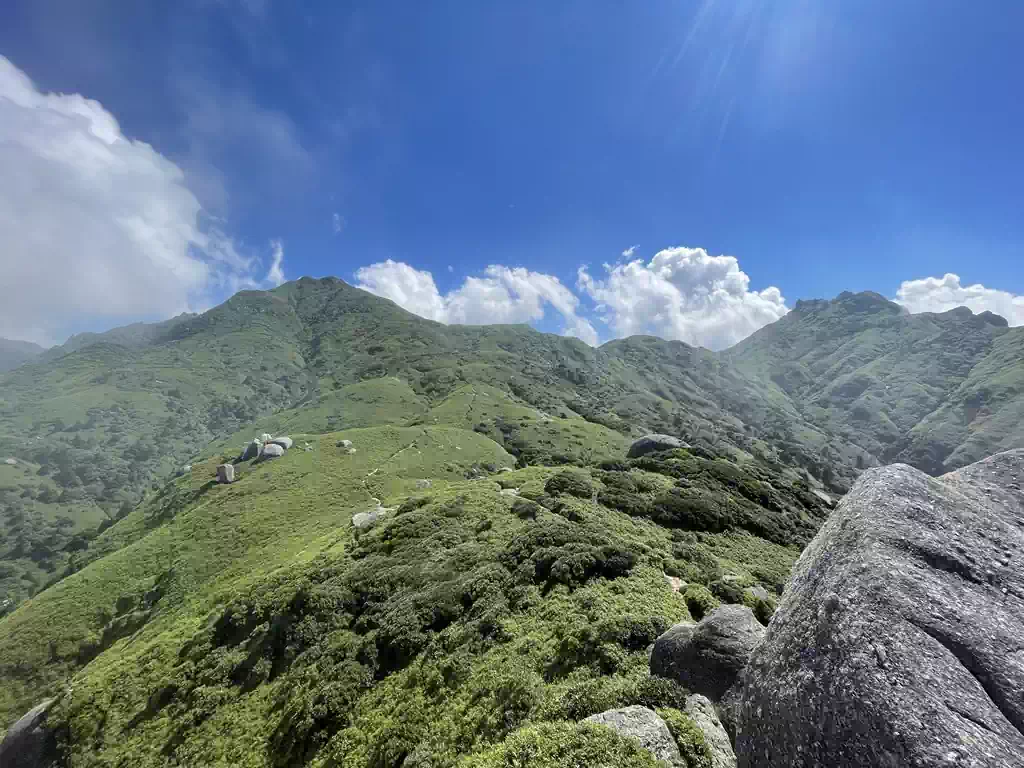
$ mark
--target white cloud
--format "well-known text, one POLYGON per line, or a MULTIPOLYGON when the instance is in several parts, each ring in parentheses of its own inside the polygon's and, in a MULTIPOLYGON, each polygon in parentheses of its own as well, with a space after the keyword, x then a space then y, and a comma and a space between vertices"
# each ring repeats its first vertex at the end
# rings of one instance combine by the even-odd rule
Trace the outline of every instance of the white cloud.
POLYGON ((988 288, 981 284, 962 286, 959 275, 948 273, 941 278, 930 277, 902 282, 897 292, 896 301, 912 313, 929 312, 944 312, 959 306, 965 306, 977 313, 989 311, 1005 318, 1011 326, 1024 325, 1024 295, 1017 295, 1001 290, 988 288))
POLYGON ((632 245, 621 252, 621 256, 626 259, 631 259, 639 246, 640 245, 632 245))
MULTIPOLYGON (((184 309, 207 304, 214 292, 237 285, 260 284, 253 272, 261 268, 258 259, 247 257, 206 217, 181 168, 143 142, 124 137, 116 119, 99 103, 77 94, 44 94, 11 62, 0 55, 0 252, 0 336, 51 343, 83 325, 169 316, 184 309)), ((278 259, 270 273, 282 274, 278 259)))
POLYGON ((339 234, 343 230, 344 226, 344 221, 338 212, 334 212, 332 216, 332 226, 334 234, 339 234))
POLYGON ((599 314, 618 337, 640 334, 651 334, 717 350, 725 348, 741 340, 756 330, 782 317, 788 310, 779 289, 770 287, 759 292, 749 290, 749 278, 740 268, 737 260, 730 256, 711 256, 704 249, 676 247, 660 251, 647 263, 640 259, 614 265, 606 265, 603 279, 593 278, 584 266, 579 269, 577 287, 597 302, 599 314))
POLYGON ((264 281, 275 287, 284 283, 286 279, 284 275, 283 268, 284 249, 281 240, 275 240, 271 242, 272 250, 272 262, 264 281))
POLYGON ((592 325, 578 314, 579 298, 555 277, 525 269, 494 265, 487 267, 483 277, 468 277, 461 286, 442 296, 431 273, 391 259, 361 268, 355 274, 359 287, 389 299, 415 314, 444 323, 475 324, 535 322, 541 320, 549 306, 561 315, 564 322, 563 333, 578 338, 591 345, 597 344, 597 335, 592 325))

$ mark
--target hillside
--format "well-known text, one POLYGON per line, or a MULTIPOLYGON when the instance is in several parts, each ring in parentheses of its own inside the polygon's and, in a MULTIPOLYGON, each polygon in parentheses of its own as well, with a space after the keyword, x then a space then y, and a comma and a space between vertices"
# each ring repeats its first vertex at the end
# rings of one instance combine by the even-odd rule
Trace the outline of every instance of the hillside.
POLYGON ((0 373, 11 370, 34 358, 43 353, 44 349, 35 343, 0 338, 0 373))
POLYGON ((832 301, 800 302, 787 316, 722 354, 646 336, 612 341, 598 348, 522 326, 446 326, 414 316, 391 303, 334 279, 300 279, 269 292, 244 291, 203 315, 182 315, 163 323, 131 325, 102 334, 81 334, 0 378, 0 434, 24 469, 1 472, 0 600, 19 601, 78 564, 99 526, 112 524, 215 439, 236 450, 248 438, 239 428, 317 433, 376 425, 446 424, 475 430, 496 440, 521 464, 591 463, 620 454, 631 438, 652 431, 669 432, 716 454, 755 459, 781 473, 804 472, 840 494, 864 467, 901 459, 935 474, 1022 443, 1015 426, 1024 408, 1024 329, 1008 329, 1000 317, 965 310, 912 316, 877 294, 844 294, 832 301))
POLYGON ((913 315, 875 293, 844 294, 831 301, 799 302, 791 313, 725 352, 723 356, 741 370, 777 384, 806 420, 864 449, 879 463, 902 461, 936 475, 968 464, 995 452, 1024 445, 1024 436, 1016 429, 1024 404, 1024 328, 1009 329, 1005 320, 990 313, 974 314, 964 306, 942 314, 925 313, 913 315))
MULTIPOLYGON (((16 601, 34 592, 58 574, 75 568, 98 520, 112 522, 126 514, 156 482, 179 470, 209 443, 253 422, 261 429, 318 432, 384 424, 446 424, 473 429, 498 441, 520 464, 589 462, 620 455, 630 436, 668 430, 710 450, 776 459, 753 425, 785 424, 796 435, 783 462, 810 467, 815 476, 830 461, 852 467, 854 450, 805 422, 780 392, 749 380, 708 351, 651 338, 635 338, 592 349, 578 340, 539 333, 525 326, 446 326, 419 318, 386 301, 332 278, 299 280, 269 292, 246 291, 201 316, 185 315, 155 326, 136 325, 97 335, 80 335, 0 379, 0 438, 16 448, 14 458, 37 467, 32 483, 17 473, 0 472, 0 491, 8 511, 0 522, 7 534, 0 545, 0 594, 16 601), (58 517, 72 521, 56 528, 45 523, 58 517)), ((237 434, 235 449, 248 438, 237 434)))
POLYGON ((876 294, 844 294, 832 301, 802 302, 786 317, 723 354, 645 336, 618 340, 597 348, 521 326, 446 326, 416 317, 387 301, 332 279, 301 279, 269 292, 245 291, 207 313, 75 338, 0 378, 0 435, 15 455, 0 467, 0 727, 50 695, 58 699, 47 719, 63 765, 366 766, 372 768, 589 764, 596 756, 630 768, 654 765, 633 743, 580 722, 589 715, 635 703, 658 709, 669 722, 690 767, 707 766, 707 747, 683 709, 687 690, 648 673, 647 647, 671 625, 701 618, 720 603, 743 603, 766 624, 797 556, 831 512, 833 500, 865 466, 907 456, 924 468, 948 466, 1023 439, 1014 429, 1024 409, 1024 335, 992 316, 957 312, 910 316, 876 294), (294 446, 272 462, 239 461, 241 447, 263 432, 291 435, 294 446), (626 459, 632 439, 654 430, 682 436, 690 447, 626 459), (234 461, 236 482, 217 484, 215 466, 234 461))

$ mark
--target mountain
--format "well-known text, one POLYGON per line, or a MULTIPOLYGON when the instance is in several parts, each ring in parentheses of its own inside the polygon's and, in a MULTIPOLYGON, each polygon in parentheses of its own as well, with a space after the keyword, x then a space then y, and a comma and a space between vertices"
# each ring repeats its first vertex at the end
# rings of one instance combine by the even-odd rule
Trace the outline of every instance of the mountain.
POLYGON ((57 699, 45 720, 62 764, 420 767, 590 764, 596 756, 632 768, 654 765, 628 742, 580 722, 591 714, 636 703, 660 710, 693 766, 711 759, 696 722, 684 714, 686 690, 648 674, 647 647, 676 621, 699 619, 720 603, 745 603, 766 623, 794 562, 860 468, 901 457, 939 468, 1023 438, 1012 430, 1024 402, 1023 336, 995 316, 964 311, 912 316, 876 294, 844 294, 831 301, 801 302, 786 317, 723 354, 650 337, 633 337, 594 347, 522 326, 443 326, 337 280, 304 278, 268 292, 246 290, 205 314, 78 337, 0 378, 0 435, 15 461, 0 467, 0 728, 49 696, 57 699), (293 447, 273 461, 240 461, 241 447, 263 432, 290 435, 293 447), (680 435, 690 447, 627 459, 632 439, 653 430, 680 435), (214 468, 233 461, 236 482, 218 485, 214 468))
POLYGON ((1016 427, 1024 411, 1024 328, 1008 328, 1005 319, 987 312, 975 315, 964 306, 941 314, 908 314, 899 306, 874 293, 845 293, 831 301, 798 302, 793 311, 725 352, 723 356, 747 374, 771 381, 785 393, 804 419, 864 450, 879 463, 904 461, 936 476, 1008 448, 1022 447, 1024 437, 1016 427))
MULTIPOLYGON (((298 280, 269 292, 246 291, 201 316, 181 316, 165 323, 73 337, 66 345, 48 351, 37 364, 10 372, 0 380, 0 433, 23 469, 0 474, 0 498, 8 509, 2 525, 0 591, 18 601, 75 564, 90 535, 127 513, 155 483, 179 469, 216 438, 223 439, 249 423, 262 430, 318 432, 391 423, 457 425, 487 434, 515 456, 520 464, 592 461, 621 455, 630 438, 651 431, 671 431, 711 450, 766 456, 773 451, 751 425, 785 424, 799 435, 785 458, 820 473, 831 451, 836 465, 847 465, 852 448, 807 424, 779 391, 762 387, 707 350, 652 338, 633 338, 593 349, 577 340, 537 332, 526 326, 446 326, 417 317, 384 300, 332 278, 298 280)), ((233 437, 235 450, 252 434, 233 437)))
POLYGON ((36 357, 44 352, 43 348, 34 343, 0 338, 0 373, 11 370, 36 357))

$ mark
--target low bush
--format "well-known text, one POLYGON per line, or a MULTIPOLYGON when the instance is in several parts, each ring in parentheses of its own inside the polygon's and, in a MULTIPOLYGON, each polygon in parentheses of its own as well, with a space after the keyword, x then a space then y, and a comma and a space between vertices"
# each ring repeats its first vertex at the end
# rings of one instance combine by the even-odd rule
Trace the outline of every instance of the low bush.
POLYGON ((582 470, 573 468, 564 470, 551 477, 545 484, 545 491, 552 496, 567 494, 580 498, 589 499, 594 495, 595 486, 588 473, 582 470))

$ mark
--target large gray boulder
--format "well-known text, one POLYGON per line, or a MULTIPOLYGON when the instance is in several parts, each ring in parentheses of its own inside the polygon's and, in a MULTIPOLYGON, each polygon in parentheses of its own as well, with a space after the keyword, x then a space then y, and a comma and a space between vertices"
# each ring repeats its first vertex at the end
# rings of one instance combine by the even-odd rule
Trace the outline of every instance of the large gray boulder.
POLYGON ((260 454, 260 459, 267 460, 283 456, 285 452, 285 448, 275 443, 268 443, 264 445, 260 454))
POLYGON ((683 761, 675 740, 663 719, 652 710, 638 705, 634 705, 621 709, 612 710, 586 717, 585 722, 600 724, 611 728, 622 736, 634 739, 657 759, 667 761, 670 765, 679 766, 683 761))
POLYGON ((287 436, 280 436, 278 437, 274 437, 270 442, 283 448, 287 450, 291 448, 293 444, 293 440, 287 436))
POLYGON ((10 727, 0 745, 0 765, 4 768, 43 768, 52 764, 51 758, 52 746, 50 736, 45 727, 46 716, 53 703, 51 698, 36 706, 10 727))
POLYGON ((233 483, 235 479, 234 466, 227 462, 226 464, 218 465, 216 469, 218 483, 227 484, 233 483))
POLYGON ((1024 768, 1024 493, 1024 450, 993 457, 937 479, 904 465, 867 470, 853 487, 800 558, 779 609, 743 675, 735 714, 737 757, 741 768, 780 766, 887 766, 1001 768, 1024 768))
POLYGON ((674 626, 656 640, 651 656, 650 667, 652 674, 675 680, 692 692, 706 696, 718 702, 736 682, 754 649, 764 636, 764 628, 754 616, 750 608, 736 604, 726 604, 717 608, 695 625, 684 623, 674 626))
POLYGON ((730 738, 719 718, 715 707, 710 700, 698 693, 685 698, 685 712, 701 731, 711 754, 711 768, 736 768, 737 762, 730 738))
POLYGON ((680 439, 669 435, 661 434, 649 434, 633 442, 630 447, 627 454, 627 458, 637 458, 653 452, 662 451, 678 448, 684 448, 689 447, 687 443, 680 439))

